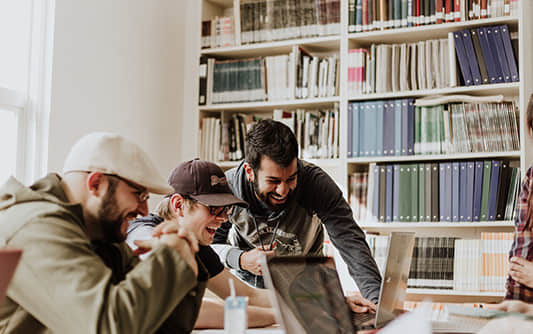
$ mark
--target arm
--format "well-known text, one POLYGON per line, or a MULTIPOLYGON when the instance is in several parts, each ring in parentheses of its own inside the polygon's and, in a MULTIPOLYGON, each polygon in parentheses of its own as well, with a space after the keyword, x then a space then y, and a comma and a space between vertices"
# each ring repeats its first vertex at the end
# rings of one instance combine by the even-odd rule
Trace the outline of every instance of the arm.
POLYGON ((227 267, 233 269, 241 269, 240 264, 240 256, 244 251, 232 246, 228 244, 227 239, 229 231, 231 228, 231 224, 229 221, 222 224, 222 226, 217 229, 215 234, 213 243, 212 248, 216 251, 220 258, 222 263, 227 267))
POLYGON ((255 288, 248 285, 232 274, 228 269, 225 269, 218 275, 208 280, 207 288, 223 299, 227 298, 230 294, 230 290, 228 280, 233 279, 237 296, 248 296, 249 300, 249 305, 271 308, 270 298, 268 290, 255 288))
MULTIPOLYGON (((199 315, 194 328, 224 328, 224 302, 219 300, 205 298, 202 303, 199 315)), ((254 306, 247 306, 248 328, 257 327, 265 327, 275 323, 273 312, 272 308, 266 308, 254 306)))
POLYGON ((304 166, 301 180, 297 181, 303 183, 303 193, 311 208, 315 208, 318 216, 324 225, 334 246, 338 249, 349 270, 351 276, 357 284, 363 296, 377 304, 381 282, 381 276, 366 241, 364 233, 354 220, 352 212, 342 193, 333 180, 320 168, 313 166, 304 166))
POLYGON ((142 333, 153 332, 162 324, 179 302, 197 283, 195 275, 189 266, 176 251, 161 243, 155 244, 151 254, 128 273, 123 280, 116 284, 111 282, 112 272, 94 252, 83 232, 74 222, 53 216, 31 220, 8 241, 10 245, 24 248, 24 254, 18 268, 16 276, 11 285, 9 297, 53 332, 66 333, 89 333, 112 332, 142 333), (161 289, 151 288, 163 284, 161 289), (167 284, 161 282, 173 282, 167 284))

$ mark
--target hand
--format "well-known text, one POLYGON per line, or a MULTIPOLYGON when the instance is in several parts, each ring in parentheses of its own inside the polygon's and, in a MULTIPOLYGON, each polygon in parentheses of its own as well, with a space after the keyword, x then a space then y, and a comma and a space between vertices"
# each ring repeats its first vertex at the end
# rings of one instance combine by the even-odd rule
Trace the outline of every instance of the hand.
POLYGON ((353 294, 355 295, 350 295, 346 296, 346 301, 352 310, 353 311, 357 313, 363 313, 370 312, 375 313, 377 309, 377 307, 373 302, 368 300, 364 298, 361 295, 357 294, 353 294))
POLYGON ((150 250, 159 242, 163 243, 177 251, 182 258, 190 267, 193 271, 196 277, 198 274, 198 265, 195 258, 195 253, 192 248, 189 241, 179 236, 175 233, 170 234, 166 234, 162 235, 159 239, 155 238, 147 240, 135 240, 134 243, 136 245, 141 249, 145 250, 150 250))
POLYGON ((243 252, 240 257, 240 264, 241 268, 250 272, 256 275, 262 275, 261 264, 261 259, 263 255, 270 256, 275 255, 275 245, 273 245, 272 249, 268 250, 263 250, 262 248, 258 247, 249 251, 243 252))
POLYGON ((518 300, 506 300, 498 304, 484 304, 484 307, 489 309, 493 309, 505 311, 510 312, 516 312, 529 314, 533 315, 533 306, 532 304, 528 304, 522 301, 518 300))
POLYGON ((154 228, 152 232, 152 236, 156 238, 160 238, 166 234, 176 234, 180 237, 188 241, 192 249, 195 253, 199 251, 198 240, 196 236, 193 231, 188 228, 183 226, 176 220, 165 220, 159 224, 154 228))
POLYGON ((528 287, 533 288, 533 262, 527 260, 519 257, 512 257, 510 261, 510 268, 509 273, 512 278, 519 283, 528 287))

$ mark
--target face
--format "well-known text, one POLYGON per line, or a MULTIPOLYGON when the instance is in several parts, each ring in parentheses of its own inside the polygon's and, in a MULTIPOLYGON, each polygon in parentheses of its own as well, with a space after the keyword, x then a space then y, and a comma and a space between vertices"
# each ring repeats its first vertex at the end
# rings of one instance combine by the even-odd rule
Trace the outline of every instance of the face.
POLYGON ((148 213, 147 204, 147 198, 142 196, 143 188, 115 176, 105 175, 108 179, 108 188, 102 199, 101 205, 98 210, 98 217, 96 221, 99 222, 103 238, 110 242, 121 242, 125 240, 127 235, 127 229, 130 221, 134 219, 139 215, 145 215, 148 213))
POLYGON ((282 209, 285 205, 292 191, 296 188, 297 182, 297 159, 295 158, 288 167, 281 167, 268 157, 263 156, 261 160, 260 167, 256 174, 249 165, 245 167, 248 179, 253 185, 257 198, 267 205, 272 209, 277 210, 282 209))
POLYGON ((201 245, 207 246, 212 243, 217 228, 228 219, 226 211, 221 207, 213 207, 212 213, 210 212, 210 208, 198 202, 189 201, 190 205, 179 204, 180 225, 195 235, 201 245))

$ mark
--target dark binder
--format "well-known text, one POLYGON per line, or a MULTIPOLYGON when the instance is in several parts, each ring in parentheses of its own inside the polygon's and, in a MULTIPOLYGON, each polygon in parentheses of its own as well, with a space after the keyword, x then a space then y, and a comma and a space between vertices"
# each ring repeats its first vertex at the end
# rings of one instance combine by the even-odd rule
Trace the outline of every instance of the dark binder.
POLYGON ((495 62, 496 60, 493 56, 488 40, 487 35, 485 28, 481 27, 476 29, 477 33, 479 39, 482 52, 485 62, 489 78, 489 83, 499 83, 504 81, 495 62))
POLYGON ((469 222, 473 222, 473 199, 475 175, 475 162, 469 161, 467 164, 465 191, 465 221, 469 222))
POLYGON ((468 61, 474 85, 479 85, 483 83, 479 67, 473 45, 472 38, 471 34, 469 30, 464 30, 460 33, 462 33, 464 46, 468 61))
POLYGON ((418 221, 422 222, 425 221, 425 167, 423 163, 417 165, 418 169, 418 191, 417 189, 418 195, 418 221))
POLYGON ((473 203, 473 221, 480 221, 481 215, 481 199, 482 195, 483 177, 483 161, 476 161, 475 164, 474 186, 473 203))
POLYGON ((388 101, 383 101, 383 134, 382 132, 383 140, 383 156, 395 155, 394 154, 395 124, 394 125, 395 119, 395 115, 394 108, 390 108, 388 101))
POLYGON ((393 209, 393 165, 387 165, 386 168, 386 187, 385 210, 385 222, 390 222, 392 221, 393 209))
POLYGON ((496 220, 504 220, 507 198, 511 177, 512 169, 509 165, 509 161, 502 161, 500 169, 500 181, 498 185, 497 207, 496 212, 496 220))
POLYGON ((446 200, 448 199, 446 190, 447 186, 445 182, 446 178, 446 168, 445 163, 439 163, 439 178, 441 181, 439 185, 439 193, 440 221, 443 222, 446 220, 446 212, 447 214, 446 205, 446 200))
POLYGON ((499 75, 498 78, 499 82, 505 82, 503 68, 501 63, 500 56, 498 50, 497 51, 498 46, 494 37, 493 31, 492 27, 486 27, 482 29, 484 29, 486 34, 486 39, 487 37, 489 47, 492 54, 492 56, 495 66, 497 69, 499 75))
POLYGON ((394 222, 398 222, 399 220, 399 197, 400 191, 399 193, 400 171, 400 166, 399 164, 395 164, 394 166, 393 164, 393 208, 392 221, 394 222))
POLYGON ((399 204, 398 213, 400 222, 406 222, 410 220, 410 196, 411 192, 410 185, 410 174, 408 171, 410 165, 402 164, 400 166, 399 177, 398 190, 402 196, 399 196, 399 204))
POLYGON ((374 170, 370 172, 374 173, 373 174, 373 181, 374 183, 373 188, 372 207, 371 209, 372 215, 375 220, 379 220, 379 212, 380 206, 379 208, 380 194, 380 166, 378 165, 374 165, 374 170))
POLYGON ((432 217, 431 211, 432 205, 432 190, 431 167, 431 163, 426 163, 424 164, 425 170, 425 220, 426 222, 430 222, 432 217))
POLYGON ((460 176, 459 171, 460 173, 460 163, 458 162, 453 162, 452 165, 452 215, 451 219, 454 223, 459 221, 459 187, 460 185, 459 180, 460 176))
POLYGON ((445 212, 445 221, 449 222, 452 221, 452 206, 453 200, 452 195, 453 197, 452 190, 452 164, 451 162, 447 162, 446 164, 445 162, 445 177, 444 182, 446 187, 445 212))
POLYGON ((376 120, 376 136, 375 134, 376 142, 376 156, 383 156, 383 129, 384 117, 382 105, 379 101, 372 101, 370 105, 371 111, 375 114, 376 120))
MULTIPOLYGON (((505 52, 501 34, 500 32, 500 28, 497 26, 492 28, 492 37, 494 40, 496 47, 496 51, 500 65, 502 70, 504 82, 511 82, 511 75, 507 59, 505 52)), ((489 33, 489 42, 491 35, 489 33)))
POLYGON ((500 179, 501 161, 495 160, 492 161, 491 172, 490 187, 488 207, 488 221, 494 221, 496 217, 497 202, 498 194, 498 186, 500 179))
POLYGON ((353 115, 353 103, 348 103, 348 124, 347 131, 348 135, 347 156, 349 158, 353 157, 353 144, 354 140, 353 139, 356 135, 356 131, 354 134, 354 130, 357 131, 357 128, 354 128, 353 115))
POLYGON ((408 155, 408 129, 409 125, 408 120, 408 100, 406 99, 402 99, 401 101, 400 99, 401 107, 401 150, 400 155, 408 155))
POLYGON ((472 75, 471 72, 466 53, 462 36, 462 32, 454 32, 453 35, 454 35, 455 47, 457 57, 465 86, 473 85, 472 75))
POLYGON ((199 97, 198 104, 201 105, 205 105, 207 101, 207 66, 208 58, 206 55, 202 55, 200 58, 199 75, 199 97))
POLYGON ((359 103, 349 103, 352 107, 352 125, 353 123, 352 130, 353 128, 352 137, 352 156, 357 157, 361 156, 361 146, 360 138, 362 130, 360 120, 359 103))
POLYGON ((467 162, 462 161, 464 162, 460 162, 459 175, 459 183, 460 181, 459 188, 459 219, 460 223, 465 221, 466 213, 466 200, 467 202, 466 194, 467 172, 467 162))
POLYGON ((415 110, 414 99, 408 99, 407 122, 407 151, 408 149, 407 155, 414 155, 414 134, 415 128, 414 130, 415 122, 415 110))
POLYGON ((386 167, 388 166, 382 165, 380 166, 379 177, 379 219, 380 223, 385 221, 386 209, 386 192, 387 188, 386 187, 387 185, 386 180, 387 182, 386 173, 386 167))
POLYGON ((482 84, 486 84, 490 83, 489 76, 487 70, 487 69, 483 55, 480 42, 477 31, 476 29, 471 29, 470 31, 474 49, 480 72, 482 81, 482 84))
POLYGON ((401 155, 402 135, 402 109, 401 100, 395 100, 390 102, 389 108, 393 108, 394 112, 394 153, 392 154, 397 156, 401 155))
POLYGON ((410 164, 410 190, 411 198, 409 199, 410 203, 410 221, 415 222, 419 221, 418 220, 418 164, 410 164))
POLYGON ((510 37, 509 29, 507 25, 501 25, 500 28, 500 33, 502 40, 507 61, 511 76, 511 82, 519 82, 519 74, 516 59, 512 45, 510 37))

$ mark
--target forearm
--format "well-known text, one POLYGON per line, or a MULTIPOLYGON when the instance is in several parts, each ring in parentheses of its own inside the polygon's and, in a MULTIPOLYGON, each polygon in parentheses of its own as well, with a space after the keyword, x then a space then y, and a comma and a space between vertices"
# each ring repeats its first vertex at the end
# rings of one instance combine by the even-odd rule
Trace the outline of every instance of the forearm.
POLYGON ((243 251, 235 247, 225 244, 212 244, 211 246, 219 256, 222 263, 227 267, 233 269, 241 269, 239 260, 240 256, 243 252, 243 251))
MULTIPOLYGON (((204 298, 197 321, 196 320, 195 328, 200 329, 200 328, 209 329, 217 329, 224 328, 224 302, 217 300, 204 298)), ((252 306, 247 306, 248 326, 249 328, 254 327, 265 327, 275 323, 275 318, 272 308, 252 306)))

